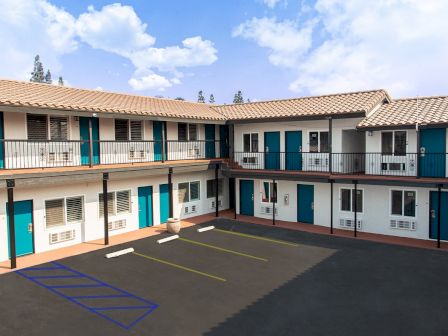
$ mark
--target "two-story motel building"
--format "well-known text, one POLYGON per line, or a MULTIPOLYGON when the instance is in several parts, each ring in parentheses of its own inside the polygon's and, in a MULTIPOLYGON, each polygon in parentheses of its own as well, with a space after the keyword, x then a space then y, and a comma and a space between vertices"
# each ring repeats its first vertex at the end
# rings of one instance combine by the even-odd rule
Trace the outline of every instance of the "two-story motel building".
POLYGON ((7 80, 0 80, 0 194, 0 262, 11 258, 14 267, 16 257, 81 243, 164 223, 171 217, 186 218, 233 208, 236 214, 342 229, 434 241, 435 245, 448 238, 447 145, 448 97, 434 97, 393 100, 385 90, 358 92, 221 106, 7 80))

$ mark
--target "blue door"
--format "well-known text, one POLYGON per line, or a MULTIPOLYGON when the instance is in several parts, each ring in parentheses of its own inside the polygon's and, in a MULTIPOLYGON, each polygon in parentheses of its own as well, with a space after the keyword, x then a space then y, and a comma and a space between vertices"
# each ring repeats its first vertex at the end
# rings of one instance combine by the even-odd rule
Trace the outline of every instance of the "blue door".
POLYGON ((431 191, 430 194, 430 239, 437 239, 438 233, 438 212, 441 208, 440 219, 441 223, 440 234, 440 240, 448 240, 448 192, 441 192, 441 207, 439 206, 438 201, 438 191, 431 191))
POLYGON ((99 147, 99 122, 97 118, 84 117, 80 117, 79 120, 80 133, 81 147, 81 165, 89 165, 89 146, 90 146, 89 142, 90 138, 89 125, 89 119, 91 120, 92 126, 93 153, 92 154, 93 164, 100 164, 99 147))
MULTIPOLYGON (((161 121, 154 121, 153 124, 153 130, 154 150, 154 160, 157 161, 161 161, 162 159, 162 152, 163 144, 162 146, 163 137, 163 133, 165 130, 165 122, 161 121)), ((166 154, 166 149, 165 152, 166 154)))
MULTIPOLYGON (((27 200, 25 201, 20 201, 14 202, 14 213, 15 229, 16 251, 16 255, 20 256, 33 253, 34 252, 33 233, 33 200, 27 200)), ((9 215, 7 210, 7 233, 9 237, 9 215)), ((9 239, 8 240, 8 252, 10 258, 10 252, 9 239)), ((8 209, 8 202, 5 207, 8 209)))
POLYGON ((139 228, 143 228, 148 227, 153 225, 153 210, 152 193, 153 191, 151 186, 147 186, 143 187, 138 187, 138 194, 139 216, 139 228))
POLYGON ((3 112, 0 112, 0 168, 4 168, 4 160, 5 156, 4 147, 5 149, 4 140, 4 127, 3 112))
POLYGON ((313 224, 314 222, 314 185, 307 185, 297 184, 297 221, 299 222, 313 224))
POLYGON ((280 169, 280 132, 264 132, 265 158, 265 169, 269 169, 276 170, 280 169))
POLYGON ((208 158, 215 158, 215 125, 206 124, 205 127, 205 138, 206 142, 205 147, 205 157, 208 158))
POLYGON ((252 180, 240 180, 240 214, 244 215, 253 216, 254 214, 254 181, 252 180))
POLYGON ((420 129, 420 157, 419 161, 420 169, 420 176, 425 177, 445 177, 445 171, 446 135, 446 129, 442 128, 436 129, 420 129))
POLYGON ((229 129, 228 125, 221 125, 219 126, 220 132, 220 157, 223 158, 228 158, 229 156, 229 129))
POLYGON ((285 134, 285 166, 286 170, 302 170, 302 157, 301 153, 302 145, 302 131, 286 131, 285 134))
POLYGON ((159 187, 159 192, 160 212, 160 224, 165 223, 168 221, 170 208, 169 195, 169 185, 167 184, 161 184, 159 187))

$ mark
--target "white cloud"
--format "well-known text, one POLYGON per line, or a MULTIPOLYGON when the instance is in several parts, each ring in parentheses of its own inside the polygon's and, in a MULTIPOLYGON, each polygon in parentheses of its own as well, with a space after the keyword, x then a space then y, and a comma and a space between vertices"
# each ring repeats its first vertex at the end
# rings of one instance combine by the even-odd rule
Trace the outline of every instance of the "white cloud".
MULTIPOLYGON (((394 95, 438 94, 448 86, 448 63, 444 60, 448 59, 448 21, 446 17, 448 2, 435 0, 389 0, 370 2, 359 0, 318 0, 311 12, 314 16, 313 21, 295 22, 296 27, 291 29, 278 29, 283 25, 294 27, 294 23, 283 21, 263 25, 263 33, 254 33, 254 29, 245 28, 244 33, 235 35, 253 40, 262 47, 268 48, 270 62, 277 66, 282 66, 295 72, 297 77, 288 87, 293 91, 306 94, 310 93, 315 94, 385 87, 394 95), (303 38, 303 30, 311 27, 312 40, 308 49, 306 43, 297 49, 301 54, 294 59, 279 46, 279 41, 283 41, 281 45, 303 38)), ((244 23, 245 27, 252 27, 254 22, 268 22, 274 19, 251 19, 244 23)))
POLYGON ((282 1, 280 0, 263 0, 263 3, 267 5, 270 8, 274 8, 278 2, 282 1))
POLYGON ((118 3, 107 5, 98 10, 91 6, 77 18, 61 8, 54 6, 47 0, 1 0, 0 5, 0 37, 3 47, 0 57, 0 76, 11 78, 28 79, 32 70, 32 62, 35 55, 40 54, 46 68, 50 68, 54 74, 59 73, 61 69, 60 56, 76 50, 81 41, 93 48, 116 54, 131 61, 135 68, 135 72, 129 83, 136 90, 158 89, 163 90, 175 84, 179 84, 183 75, 180 69, 213 64, 217 59, 217 52, 212 42, 199 36, 187 38, 182 41, 182 46, 154 47, 156 39, 146 31, 148 26, 143 23, 131 6, 122 5, 118 3), (167 79, 163 74, 155 74, 155 69, 159 72, 167 72, 172 79, 167 79))

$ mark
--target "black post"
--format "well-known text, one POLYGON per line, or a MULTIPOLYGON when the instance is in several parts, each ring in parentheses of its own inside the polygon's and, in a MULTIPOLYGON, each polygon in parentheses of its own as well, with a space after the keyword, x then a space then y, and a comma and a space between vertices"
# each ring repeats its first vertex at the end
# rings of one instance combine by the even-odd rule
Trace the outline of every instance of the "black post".
POLYGON ((441 232, 441 192, 442 185, 440 183, 438 186, 438 210, 437 217, 438 221, 437 230, 437 248, 440 248, 441 246, 440 238, 441 232))
POLYGON ((275 185, 276 185, 276 181, 277 180, 273 179, 273 185, 271 193, 272 205, 272 219, 274 227, 276 225, 275 210, 275 204, 277 200, 277 191, 275 185))
POLYGON ((11 260, 10 265, 11 269, 15 269, 17 267, 16 258, 16 252, 15 229, 14 206, 14 194, 15 180, 7 180, 7 190, 8 206, 9 228, 9 235, 10 257, 11 260))
POLYGON ((168 183, 169 201, 169 217, 171 218, 175 217, 173 215, 173 185, 172 180, 173 168, 171 167, 169 168, 168 177, 168 183))
POLYGON ((108 184, 109 174, 107 173, 103 173, 103 206, 104 226, 104 243, 105 245, 109 245, 109 237, 108 216, 108 184))
POLYGON ((357 185, 358 183, 355 179, 354 184, 354 200, 353 205, 354 203, 354 237, 357 237, 357 185))
POLYGON ((417 178, 421 177, 420 176, 420 150, 421 142, 420 135, 420 131, 417 127, 417 155, 415 163, 416 165, 417 178))
POLYGON ((162 163, 165 162, 166 156, 166 142, 165 125, 166 125, 164 121, 162 124, 162 163))
POLYGON ((333 185, 334 181, 332 180, 330 180, 330 190, 331 188, 330 195, 330 233, 333 234, 333 185))
POLYGON ((219 180, 218 176, 219 172, 219 164, 216 164, 215 167, 215 206, 215 217, 219 217, 219 180))
POLYGON ((93 138, 92 123, 92 119, 90 116, 89 121, 89 167, 92 167, 93 165, 93 138))
POLYGON ((332 153, 332 117, 329 117, 328 122, 329 120, 329 137, 328 141, 329 159, 329 172, 331 175, 332 171, 332 158, 333 160, 332 153))

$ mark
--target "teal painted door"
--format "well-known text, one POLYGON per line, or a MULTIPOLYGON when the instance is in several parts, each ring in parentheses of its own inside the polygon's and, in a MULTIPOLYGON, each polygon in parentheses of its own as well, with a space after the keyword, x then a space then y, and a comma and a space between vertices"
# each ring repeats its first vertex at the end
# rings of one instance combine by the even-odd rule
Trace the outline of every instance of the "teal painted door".
POLYGON ((271 169, 275 170, 280 169, 280 132, 265 132, 264 135, 265 157, 265 169, 271 169))
POLYGON ((164 128, 165 128, 165 122, 161 121, 154 121, 153 124, 153 130, 154 150, 154 160, 157 161, 161 161, 162 159, 162 152, 163 144, 162 146, 164 128))
MULTIPOLYGON (((16 255, 20 256, 33 253, 34 252, 33 235, 33 200, 26 200, 24 201, 20 201, 14 202, 14 211, 16 250, 16 255)), ((9 238, 9 225, 8 204, 7 202, 6 206, 7 220, 7 233, 9 238)), ((10 252, 9 239, 8 237, 8 252, 10 258, 10 252)))
POLYGON ((297 221, 299 222, 313 224, 314 222, 314 185, 307 185, 297 184, 297 221))
POLYGON ((160 223, 165 223, 168 221, 169 215, 170 206, 169 201, 169 185, 167 184, 162 184, 159 186, 159 190, 160 210, 160 223))
POLYGON ((81 165, 89 165, 89 142, 90 138, 89 129, 89 118, 92 123, 92 131, 93 151, 92 156, 93 164, 100 164, 99 147, 99 120, 96 118, 83 117, 79 117, 80 136, 81 144, 81 165))
POLYGON ((215 125, 206 124, 205 127, 205 138, 206 142, 205 147, 205 157, 208 158, 215 158, 215 125))
POLYGON ((223 158, 228 158, 229 156, 229 129, 228 125, 221 125, 219 126, 220 132, 220 157, 223 158))
POLYGON ((4 127, 3 112, 0 112, 0 168, 4 168, 5 151, 4 148, 5 148, 4 141, 4 127))
POLYGON ((421 151, 419 156, 420 176, 425 177, 445 177, 446 154, 446 129, 442 128, 436 129, 420 129, 420 146, 421 151))
POLYGON ((153 225, 153 206, 152 195, 153 191, 151 186, 147 186, 143 187, 138 187, 138 194, 139 216, 139 228, 143 228, 148 227, 153 225))
POLYGON ((240 180, 240 214, 244 215, 253 216, 254 214, 254 181, 252 180, 240 180))
POLYGON ((438 201, 438 191, 431 191, 430 194, 430 239, 437 239, 438 233, 438 212, 441 208, 440 219, 441 226, 440 231, 440 240, 448 240, 448 192, 441 192, 441 207, 439 206, 438 201))
POLYGON ((302 157, 301 153, 302 143, 302 131, 286 131, 285 134, 285 170, 302 170, 302 157))

